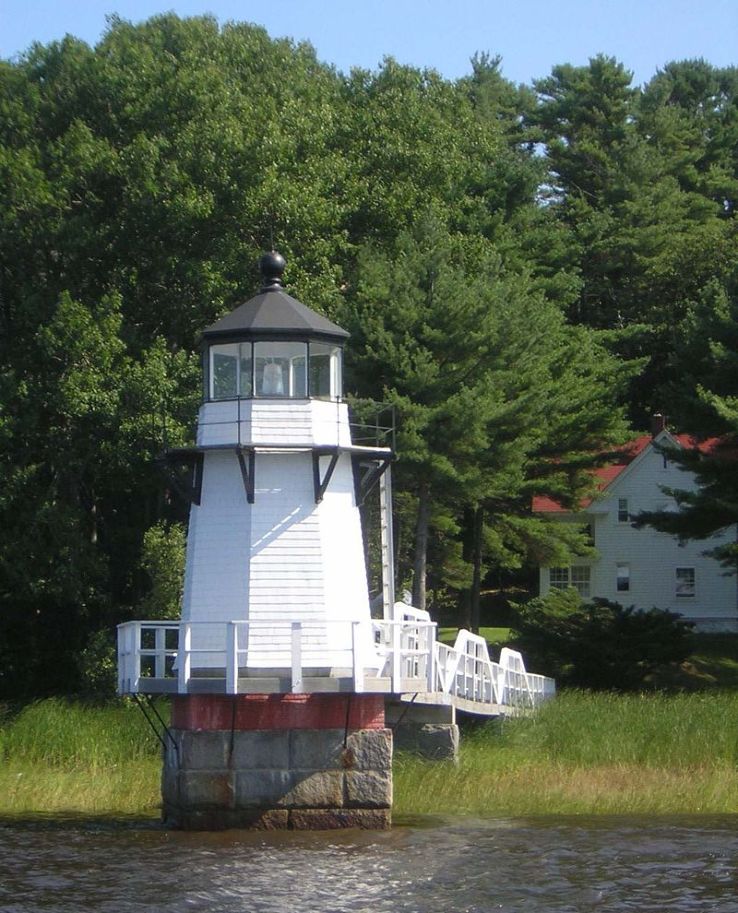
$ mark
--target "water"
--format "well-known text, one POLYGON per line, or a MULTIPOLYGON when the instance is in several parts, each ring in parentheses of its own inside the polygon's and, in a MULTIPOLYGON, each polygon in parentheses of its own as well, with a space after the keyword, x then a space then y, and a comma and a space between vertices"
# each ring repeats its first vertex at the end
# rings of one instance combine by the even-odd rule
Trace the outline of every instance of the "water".
POLYGON ((671 913, 738 913, 738 815, 719 818, 636 819, 630 818, 552 818, 532 820, 423 820, 382 833, 354 832, 260 834, 243 832, 212 834, 182 833, 120 823, 42 822, 0 824, 0 913, 85 913, 176 913, 199 911, 218 913, 486 913, 491 910, 524 913, 568 913, 623 911, 671 913))

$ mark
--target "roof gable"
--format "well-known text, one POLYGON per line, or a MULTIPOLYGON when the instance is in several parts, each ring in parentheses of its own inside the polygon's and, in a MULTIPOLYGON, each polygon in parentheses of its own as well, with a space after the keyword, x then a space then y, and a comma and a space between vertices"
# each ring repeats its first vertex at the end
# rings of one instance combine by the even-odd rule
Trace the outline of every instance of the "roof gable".
MULTIPOLYGON (((674 435, 664 429, 655 438, 648 434, 635 438, 613 451, 614 461, 593 469, 592 473, 596 480, 598 492, 604 493, 615 487, 618 481, 635 471, 655 443, 664 445, 690 449, 694 448, 705 454, 715 452, 724 440, 716 437, 700 440, 693 436, 685 434, 674 435)), ((543 496, 533 497, 532 508, 534 512, 549 513, 571 513, 554 499, 543 496)), ((594 498, 586 498, 579 504, 582 509, 589 507, 593 502, 594 498)))

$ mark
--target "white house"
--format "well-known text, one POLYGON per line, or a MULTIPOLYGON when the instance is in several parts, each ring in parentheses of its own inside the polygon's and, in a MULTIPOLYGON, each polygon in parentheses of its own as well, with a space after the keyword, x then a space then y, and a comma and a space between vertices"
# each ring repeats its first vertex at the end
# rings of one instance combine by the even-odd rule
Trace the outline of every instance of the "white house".
POLYGON ((654 447, 654 443, 696 448, 708 453, 716 444, 716 439, 699 442, 686 435, 673 435, 663 427, 663 421, 654 428, 655 434, 638 437, 620 450, 619 460, 594 471, 600 483, 600 495, 582 504, 578 512, 567 511, 550 498, 534 498, 533 511, 551 515, 562 521, 588 526, 597 555, 590 558, 576 558, 569 567, 540 567, 540 592, 543 596, 552 588, 574 586, 583 597, 599 597, 644 609, 655 607, 681 614, 702 631, 738 631, 738 580, 735 574, 728 574, 718 562, 704 554, 707 550, 736 540, 736 525, 731 526, 704 540, 691 540, 681 545, 676 537, 647 527, 636 529, 631 519, 642 511, 677 509, 674 500, 664 493, 663 488, 694 490, 697 483, 692 474, 682 470, 654 447))

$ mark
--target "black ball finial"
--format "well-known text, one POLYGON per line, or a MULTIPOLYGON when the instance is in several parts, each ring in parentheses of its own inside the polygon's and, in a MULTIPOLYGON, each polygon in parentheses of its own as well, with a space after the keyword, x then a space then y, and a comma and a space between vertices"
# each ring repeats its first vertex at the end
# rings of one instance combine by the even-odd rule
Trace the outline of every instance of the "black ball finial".
POLYGON ((262 290, 277 289, 282 288, 283 284, 281 278, 286 266, 286 262, 283 256, 275 250, 263 254, 260 259, 259 264, 263 283, 262 290))

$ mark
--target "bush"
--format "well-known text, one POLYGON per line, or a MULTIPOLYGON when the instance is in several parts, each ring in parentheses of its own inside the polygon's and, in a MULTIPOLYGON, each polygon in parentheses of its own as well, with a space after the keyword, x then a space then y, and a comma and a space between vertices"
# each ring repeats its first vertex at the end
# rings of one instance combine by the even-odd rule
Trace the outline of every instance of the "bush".
POLYGON ((85 648, 81 653, 78 660, 82 693, 89 697, 108 698, 115 696, 117 688, 117 651, 115 630, 102 629, 92 633, 85 648))
POLYGON ((556 678, 559 684, 603 690, 635 690, 644 686, 649 676, 666 665, 683 662, 692 652, 691 625, 676 614, 658 609, 642 610, 601 599, 585 603, 574 589, 555 590, 524 605, 515 605, 514 640, 526 659, 527 667, 556 678))

